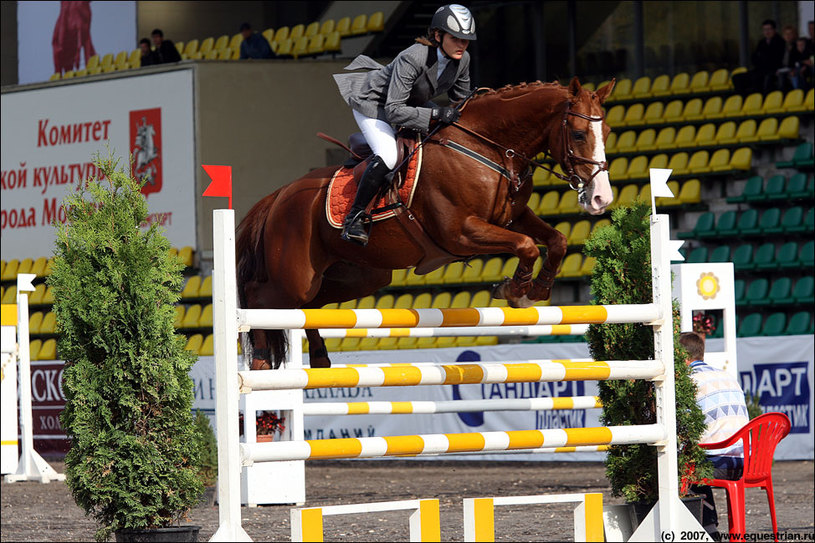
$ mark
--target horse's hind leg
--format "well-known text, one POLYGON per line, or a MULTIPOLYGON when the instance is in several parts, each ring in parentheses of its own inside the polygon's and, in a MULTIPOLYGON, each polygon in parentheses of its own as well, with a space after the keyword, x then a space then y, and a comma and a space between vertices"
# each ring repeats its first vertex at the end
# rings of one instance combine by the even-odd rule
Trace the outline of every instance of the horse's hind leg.
POLYGON ((567 241, 564 235, 537 216, 527 207, 514 222, 514 229, 530 236, 537 242, 547 247, 547 255, 539 274, 526 296, 530 302, 549 299, 555 276, 565 255, 567 248, 567 241))

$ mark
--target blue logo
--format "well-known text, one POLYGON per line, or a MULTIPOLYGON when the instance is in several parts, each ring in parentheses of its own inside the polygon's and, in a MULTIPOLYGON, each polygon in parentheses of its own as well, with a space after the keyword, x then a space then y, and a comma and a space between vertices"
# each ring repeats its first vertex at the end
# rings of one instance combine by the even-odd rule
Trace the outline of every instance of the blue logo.
POLYGON ((745 392, 758 397, 763 412, 782 412, 788 416, 792 424, 791 433, 810 433, 809 421, 810 417, 811 395, 809 384, 808 363, 804 361, 766 364, 754 364, 753 371, 740 372, 742 387, 745 392))

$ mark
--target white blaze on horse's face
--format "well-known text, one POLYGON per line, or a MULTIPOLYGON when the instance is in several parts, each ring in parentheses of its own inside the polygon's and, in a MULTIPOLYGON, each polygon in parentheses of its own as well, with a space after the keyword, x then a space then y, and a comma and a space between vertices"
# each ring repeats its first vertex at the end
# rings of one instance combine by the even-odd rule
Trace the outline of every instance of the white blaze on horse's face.
MULTIPOLYGON (((595 164, 592 167, 593 180, 589 189, 585 203, 582 204, 585 210, 590 213, 596 215, 604 213, 607 207, 613 200, 613 195, 607 170, 594 174, 599 170, 599 166, 595 164)), ((605 163, 606 159, 602 125, 602 122, 589 122, 590 129, 593 140, 593 149, 592 160, 597 163, 605 163)))

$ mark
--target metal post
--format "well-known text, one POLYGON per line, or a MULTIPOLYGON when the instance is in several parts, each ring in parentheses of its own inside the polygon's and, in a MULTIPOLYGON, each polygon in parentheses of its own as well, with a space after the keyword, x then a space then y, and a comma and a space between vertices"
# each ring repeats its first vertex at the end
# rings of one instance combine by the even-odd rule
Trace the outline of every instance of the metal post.
POLYGON ((543 6, 542 2, 532 2, 530 5, 531 13, 535 66, 535 78, 543 82, 547 80, 546 46, 545 35, 545 28, 543 14, 543 6))
POLYGON ((738 2, 739 10, 739 61, 741 66, 745 67, 749 67, 750 57, 749 30, 748 5, 746 0, 741 0, 738 2))
POLYGON ((643 0, 635 0, 633 3, 634 27, 634 63, 633 76, 636 78, 643 77, 645 74, 644 46, 643 0))
POLYGON ((216 373, 216 424, 218 443, 218 476, 219 528, 209 541, 252 541, 241 525, 241 463, 239 447, 239 403, 237 342, 238 338, 237 315, 237 295, 235 255, 235 219, 233 210, 214 210, 213 215, 213 243, 214 255, 213 278, 213 324, 216 373))

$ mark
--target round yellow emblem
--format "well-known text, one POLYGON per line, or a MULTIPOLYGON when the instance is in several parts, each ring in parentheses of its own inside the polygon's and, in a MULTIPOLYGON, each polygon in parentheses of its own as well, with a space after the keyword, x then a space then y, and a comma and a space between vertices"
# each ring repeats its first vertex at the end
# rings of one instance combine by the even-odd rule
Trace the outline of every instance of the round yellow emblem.
POLYGON ((719 280, 712 272, 707 273, 702 273, 696 283, 699 295, 705 300, 709 300, 715 298, 720 289, 719 280))

